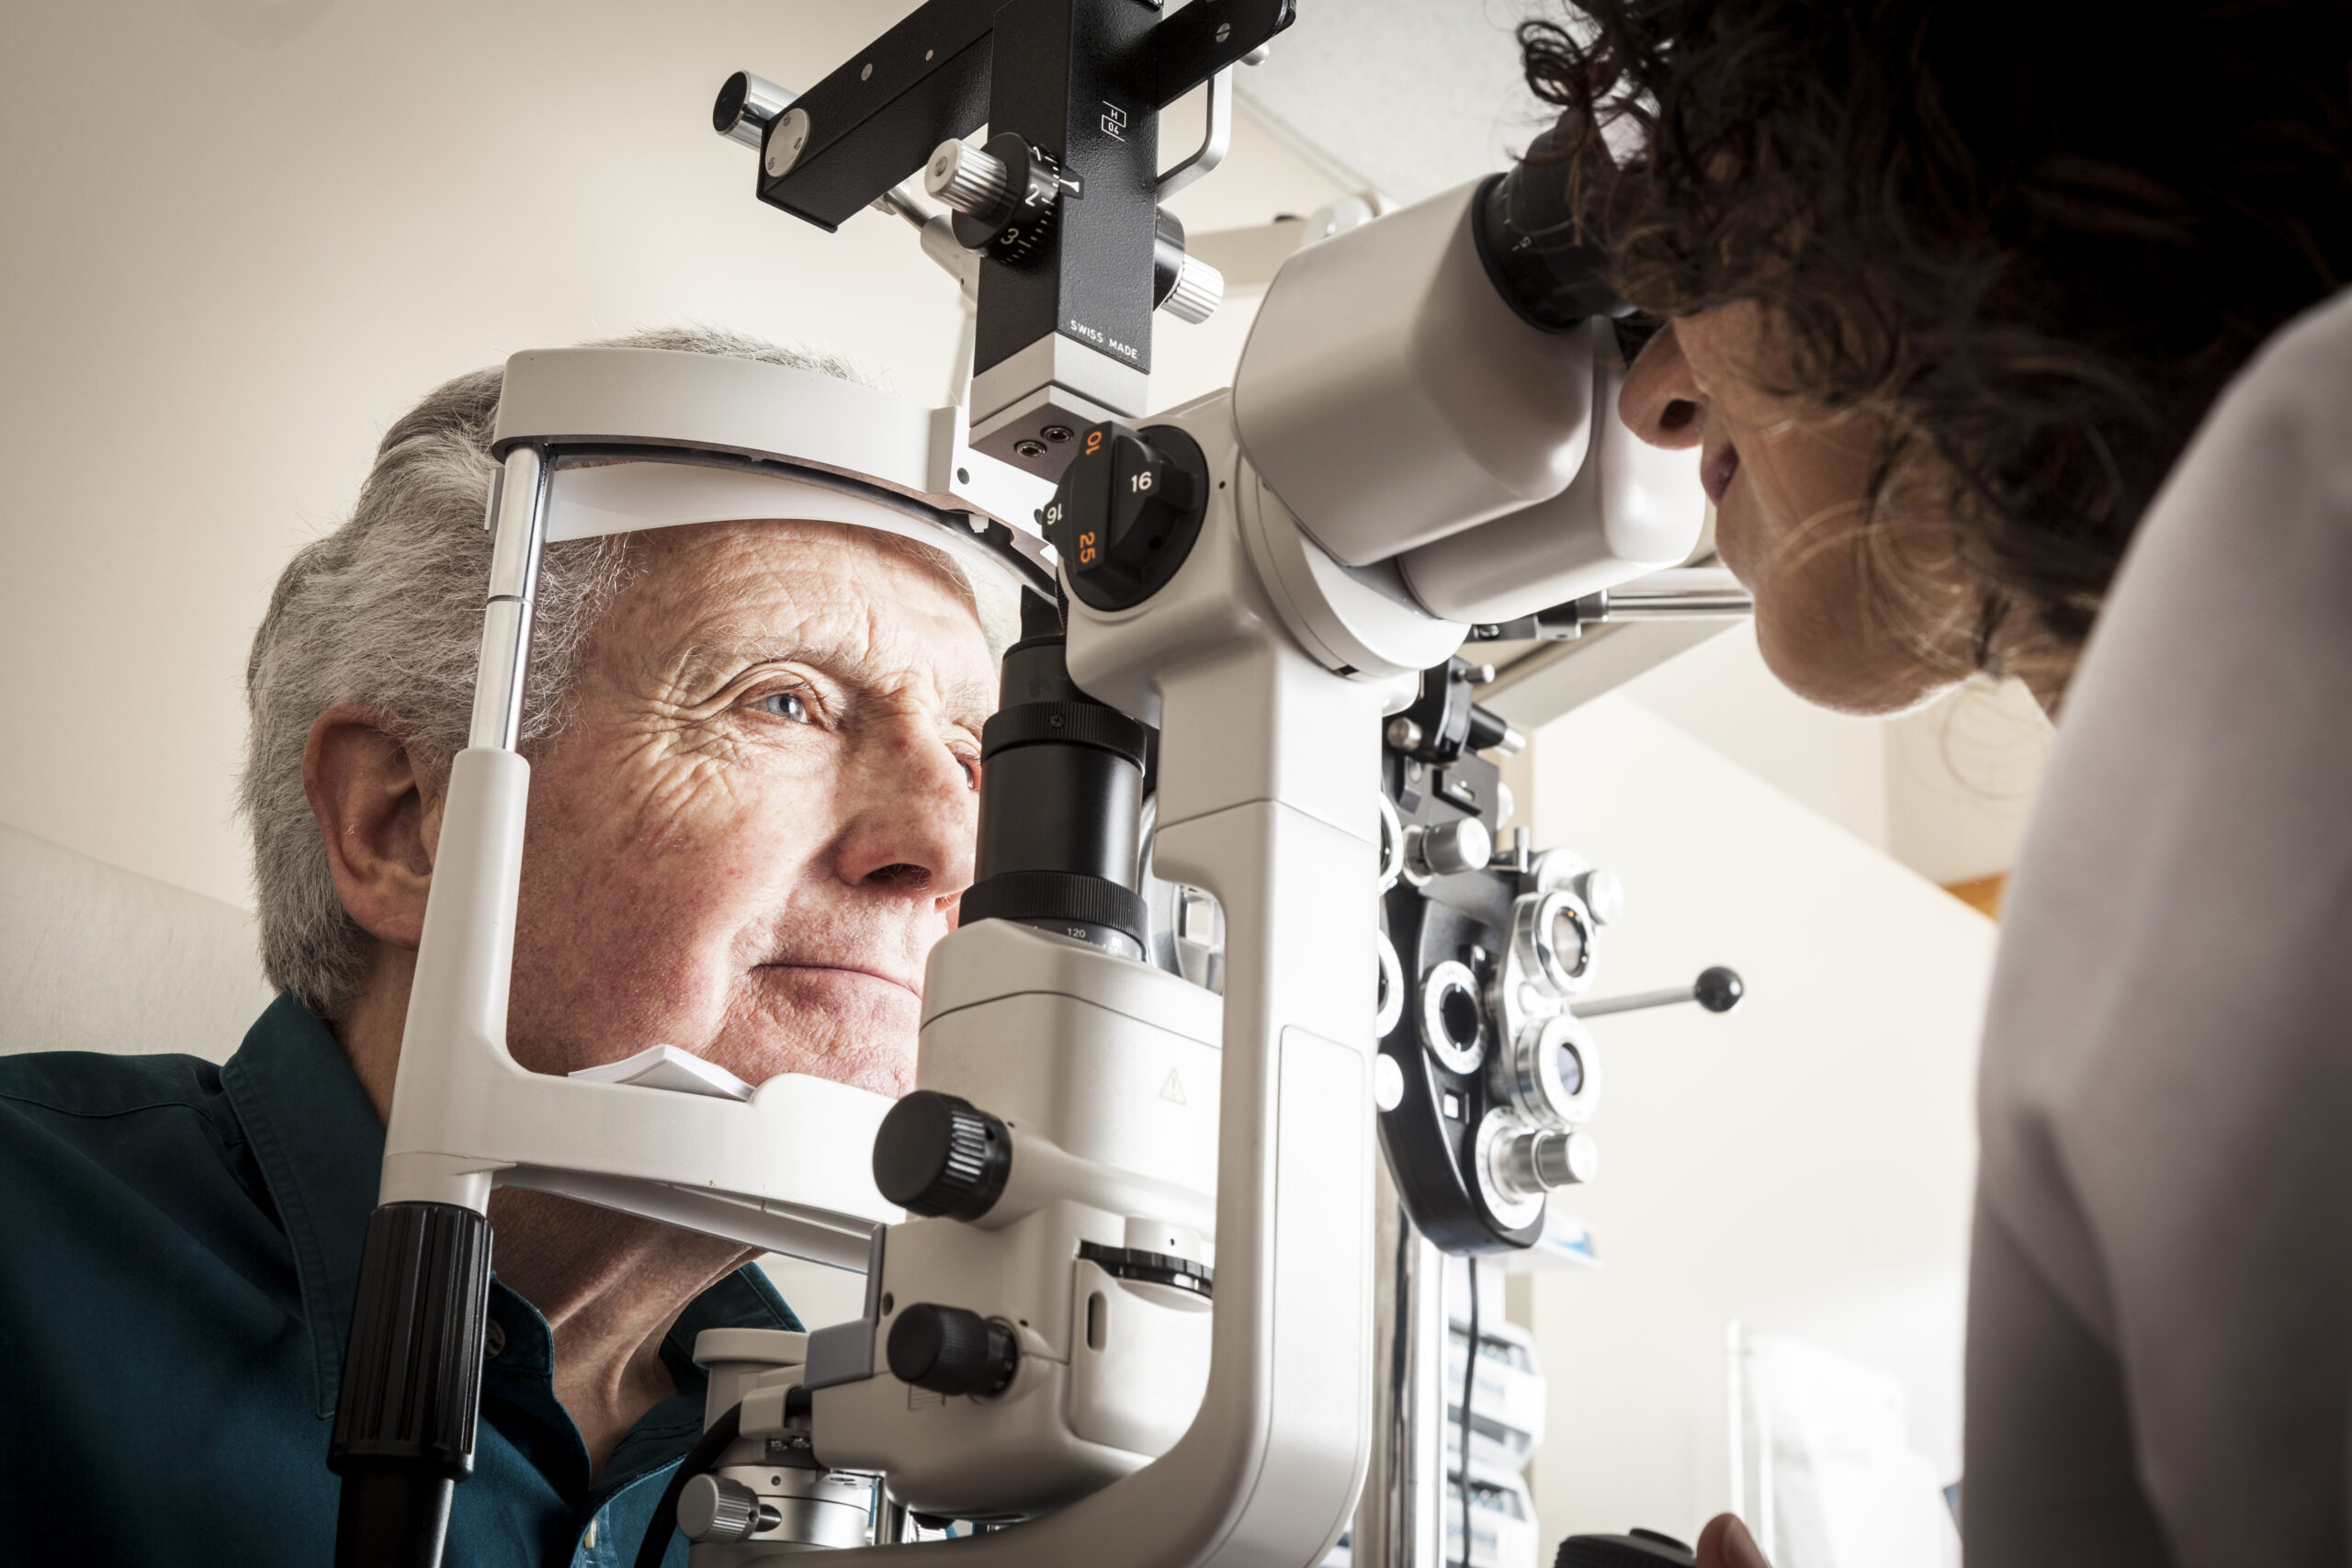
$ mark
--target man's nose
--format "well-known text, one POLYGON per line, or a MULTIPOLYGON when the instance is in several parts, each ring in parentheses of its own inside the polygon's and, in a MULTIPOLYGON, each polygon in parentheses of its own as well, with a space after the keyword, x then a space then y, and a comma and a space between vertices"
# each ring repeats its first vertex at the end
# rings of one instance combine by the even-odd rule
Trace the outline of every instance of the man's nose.
POLYGON ((862 888, 944 901, 958 896, 972 882, 977 800, 960 760, 944 745, 934 726, 910 721, 869 737, 840 780, 845 798, 837 803, 848 825, 838 844, 837 873, 846 884, 862 888))
POLYGON ((1653 335, 1629 370, 1621 390, 1618 412, 1624 423, 1645 442, 1662 448, 1678 449, 1698 446, 1703 438, 1707 403, 1670 322, 1653 335))

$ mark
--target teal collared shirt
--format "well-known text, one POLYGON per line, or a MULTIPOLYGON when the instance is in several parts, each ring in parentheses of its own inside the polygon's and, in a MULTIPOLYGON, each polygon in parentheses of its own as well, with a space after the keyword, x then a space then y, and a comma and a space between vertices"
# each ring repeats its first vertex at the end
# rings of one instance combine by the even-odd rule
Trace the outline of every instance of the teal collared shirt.
MULTIPOLYGON (((288 996, 266 1010, 225 1066, 184 1055, 36 1055, 0 1058, 0 1541, 9 1564, 183 1564, 231 1568, 324 1568, 332 1560, 339 1483, 324 1466, 367 1219, 375 1203, 384 1131, 327 1027, 288 996)), ((456 1492, 447 1568, 566 1563, 628 1568, 671 1471, 699 1433, 706 1378, 689 1359, 695 1335, 707 1326, 801 1326, 757 1269, 746 1267, 690 1303, 661 1349, 679 1393, 650 1409, 594 1475, 581 1435, 554 1395, 548 1325, 520 1295, 494 1281, 476 1469, 456 1492)), ((684 1568, 686 1544, 673 1534, 667 1562, 684 1568)))

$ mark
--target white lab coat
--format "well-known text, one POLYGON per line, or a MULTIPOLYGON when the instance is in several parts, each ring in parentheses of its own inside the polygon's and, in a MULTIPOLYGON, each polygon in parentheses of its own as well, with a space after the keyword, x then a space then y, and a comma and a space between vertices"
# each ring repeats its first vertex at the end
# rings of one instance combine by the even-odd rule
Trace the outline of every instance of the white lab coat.
POLYGON ((2077 673, 2006 913, 1980 1085, 1983 1150, 1970 1313, 1963 1534, 1970 1568, 2297 1568, 2346 1562, 2352 1395, 2352 295, 2341 295, 2275 336, 2217 404, 2140 527, 2077 673))

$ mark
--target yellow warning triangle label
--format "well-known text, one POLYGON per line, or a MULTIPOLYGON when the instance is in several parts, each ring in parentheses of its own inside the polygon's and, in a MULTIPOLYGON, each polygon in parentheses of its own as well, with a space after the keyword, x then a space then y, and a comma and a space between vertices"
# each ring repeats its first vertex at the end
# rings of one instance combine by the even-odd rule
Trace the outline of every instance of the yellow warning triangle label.
POLYGON ((1172 1067, 1160 1092, 1160 1098, 1180 1104, 1188 1103, 1177 1071, 1172 1067))

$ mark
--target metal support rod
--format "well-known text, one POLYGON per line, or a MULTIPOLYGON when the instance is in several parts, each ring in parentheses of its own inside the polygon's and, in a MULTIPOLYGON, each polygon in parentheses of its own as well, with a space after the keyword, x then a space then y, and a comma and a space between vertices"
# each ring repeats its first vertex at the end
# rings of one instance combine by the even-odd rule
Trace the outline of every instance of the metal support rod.
POLYGON ((1657 572, 1598 595, 1598 614, 1583 615, 1582 619, 1615 621, 1645 619, 1738 618, 1753 614, 1753 594, 1727 570, 1720 568, 1684 568, 1657 572))
POLYGON ((519 446, 511 451, 492 489, 486 525, 494 536, 469 747, 514 750, 519 740, 537 582, 545 543, 548 473, 543 453, 537 447, 519 446))
POLYGON ((1385 1155, 1376 1162, 1374 1335, 1376 1363, 1374 1389, 1372 1453, 1351 1530, 1351 1559, 1358 1568, 1430 1568, 1442 1559, 1444 1468, 1442 1423, 1447 1405, 1442 1382, 1446 1350, 1443 1255, 1417 1230, 1406 1213, 1385 1155))

